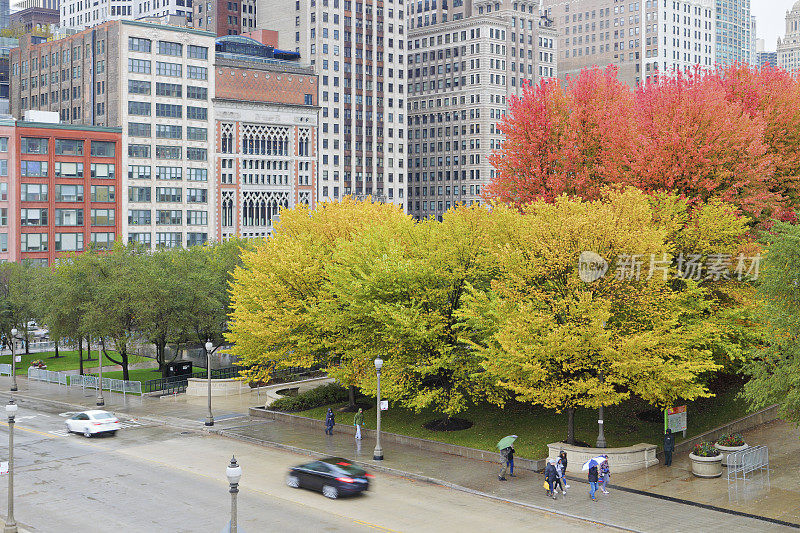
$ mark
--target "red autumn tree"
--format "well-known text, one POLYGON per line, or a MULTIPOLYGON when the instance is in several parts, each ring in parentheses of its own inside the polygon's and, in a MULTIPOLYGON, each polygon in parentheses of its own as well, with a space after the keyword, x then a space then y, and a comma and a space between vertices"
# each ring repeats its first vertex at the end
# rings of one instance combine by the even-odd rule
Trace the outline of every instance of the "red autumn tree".
MULTIPOLYGON (((721 74, 704 74, 699 71, 667 77, 633 90, 617 81, 615 68, 587 69, 576 78, 565 83, 547 81, 534 88, 526 88, 522 98, 511 100, 509 112, 499 126, 507 139, 491 159, 496 169, 496 177, 485 190, 486 197, 521 205, 539 197, 550 200, 564 193, 594 200, 605 185, 634 186, 649 192, 666 191, 678 193, 693 202, 719 198, 733 203, 760 222, 794 207, 785 198, 790 187, 775 180, 776 148, 782 141, 769 141, 779 131, 791 131, 791 125, 775 126, 776 133, 771 134, 761 104, 755 104, 765 89, 752 90, 752 96, 735 97, 736 91, 725 84, 721 74)), ((800 147, 786 135, 786 143, 800 147)), ((762 83, 756 78, 751 83, 762 83)))
POLYGON ((537 198, 551 200, 563 194, 597 198, 602 188, 620 177, 621 162, 609 159, 620 155, 612 150, 612 144, 621 143, 629 130, 628 121, 632 107, 632 94, 617 78, 614 66, 604 69, 585 70, 579 77, 563 85, 557 80, 547 80, 535 87, 525 86, 522 98, 511 97, 510 111, 499 124, 500 131, 506 135, 503 147, 490 158, 497 170, 495 179, 487 186, 488 196, 519 205, 528 203, 537 198))

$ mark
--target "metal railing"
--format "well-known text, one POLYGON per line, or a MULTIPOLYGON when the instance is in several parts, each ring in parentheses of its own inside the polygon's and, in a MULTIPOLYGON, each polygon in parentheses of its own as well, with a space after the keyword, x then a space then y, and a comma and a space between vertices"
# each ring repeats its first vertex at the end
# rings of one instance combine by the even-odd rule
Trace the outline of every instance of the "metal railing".
POLYGON ((741 451, 730 453, 727 460, 728 468, 728 482, 734 482, 740 480, 747 481, 748 475, 757 471, 761 472, 765 471, 769 474, 769 459, 768 448, 765 446, 753 446, 741 451))
POLYGON ((68 375, 64 372, 53 371, 32 367, 28 367, 28 380, 40 381, 59 384, 67 386, 68 384, 68 375))
POLYGON ((69 386, 79 386, 84 389, 92 389, 97 390, 100 385, 103 390, 121 393, 125 396, 128 394, 142 395, 142 383, 138 381, 128 381, 110 378, 103 378, 101 385, 99 377, 88 375, 69 375, 69 386))
MULTIPOLYGON (((165 394, 172 394, 185 392, 189 378, 207 379, 207 370, 199 370, 189 374, 148 380, 141 383, 143 393, 163 392, 165 394)), ((315 365, 310 368, 300 367, 290 367, 273 370, 271 378, 277 380, 281 380, 293 376, 298 376, 319 370, 320 365, 315 365)), ((240 373, 247 367, 239 366, 233 366, 224 368, 211 370, 211 379, 232 379, 240 377, 240 373)))
POLYGON ((10 376, 12 372, 12 365, 10 364, 0 364, 0 375, 8 375, 10 376))

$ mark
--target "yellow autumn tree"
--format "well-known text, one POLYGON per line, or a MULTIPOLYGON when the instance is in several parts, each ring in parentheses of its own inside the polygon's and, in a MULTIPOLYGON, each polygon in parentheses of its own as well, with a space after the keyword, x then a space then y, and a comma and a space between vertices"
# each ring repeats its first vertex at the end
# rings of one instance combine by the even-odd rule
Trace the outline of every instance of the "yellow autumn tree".
POLYGON ((657 405, 669 405, 675 397, 689 399, 710 395, 699 377, 718 368, 705 341, 710 333, 702 319, 704 289, 690 280, 675 291, 669 284, 671 257, 667 242, 668 224, 655 222, 656 215, 648 197, 635 189, 606 193, 602 199, 590 202, 562 197, 552 203, 538 202, 527 205, 518 216, 508 214, 508 208, 495 206, 495 213, 510 220, 508 245, 497 248, 496 255, 500 271, 488 291, 473 290, 461 316, 468 328, 464 338, 482 356, 486 369, 520 401, 568 412, 568 441, 574 441, 573 413, 576 407, 594 408, 617 404, 634 393, 657 405))

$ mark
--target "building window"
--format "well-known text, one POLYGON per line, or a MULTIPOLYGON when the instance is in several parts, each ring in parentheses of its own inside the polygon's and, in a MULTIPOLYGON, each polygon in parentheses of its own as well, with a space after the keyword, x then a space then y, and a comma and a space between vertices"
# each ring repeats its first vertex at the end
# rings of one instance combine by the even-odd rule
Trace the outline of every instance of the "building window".
POLYGON ((58 155, 66 155, 79 156, 83 155, 84 141, 75 139, 55 139, 55 153, 58 155))
POLYGON ((20 186, 20 200, 23 202, 44 202, 48 200, 48 184, 40 184, 22 183, 20 186))
POLYGON ((100 233, 91 232, 91 238, 92 248, 95 249, 105 250, 113 248, 113 243, 116 235, 112 232, 98 232, 100 233))
POLYGON ((204 226, 208 224, 207 218, 208 214, 206 211, 198 211, 189 210, 187 213, 187 225, 199 225, 204 226))
POLYGON ((189 65, 187 68, 187 77, 190 79, 207 80, 208 73, 206 67, 202 67, 189 65))
POLYGON ((187 98, 191 99, 204 100, 208 100, 208 89, 204 87, 200 87, 187 85, 186 90, 187 98))
POLYGON ((94 141, 94 139, 91 143, 91 156, 98 157, 115 157, 115 145, 116 143, 108 141, 94 141))
POLYGON ((128 211, 128 225, 147 225, 151 224, 151 210, 140 210, 134 209, 128 211))
POLYGON ((48 153, 48 139, 44 138, 21 137, 20 151, 24 154, 44 154, 48 153))
POLYGON ((97 163, 91 163, 91 178, 108 179, 115 179, 115 164, 97 163))
POLYGON ((48 250, 48 233, 23 233, 21 236, 21 252, 40 252, 48 250))
POLYGON ((182 118, 182 106, 180 105, 157 103, 156 106, 156 117, 178 118, 182 118))
POLYGON ((128 90, 129 94, 151 95, 151 82, 147 81, 135 80, 128 80, 128 90))
POLYGON ((150 158, 151 148, 149 145, 129 144, 129 148, 128 153, 129 157, 142 158, 150 158))
POLYGON ((187 140, 202 141, 207 141, 207 128, 187 127, 187 140))
POLYGON ((188 232, 187 235, 187 247, 192 246, 197 246, 202 245, 206 243, 208 238, 207 233, 200 233, 188 232))
POLYGON ((187 168, 187 181, 200 181, 205 182, 207 181, 208 171, 207 169, 191 168, 187 168))
POLYGON ((189 58, 206 60, 208 57, 208 48, 200 46, 192 45, 188 45, 187 55, 189 58))
POLYGON ((129 51, 147 52, 147 53, 151 52, 151 40, 147 39, 133 37, 129 37, 129 51))
POLYGON ((91 198, 90 198, 92 202, 115 202, 115 186, 111 185, 92 185, 91 188, 91 198))
POLYGON ((157 62, 156 74, 161 76, 180 77, 182 76, 182 65, 177 63, 157 62))
POLYGON ((180 43, 164 41, 158 41, 158 53, 162 55, 168 55, 172 56, 181 57, 182 55, 182 46, 180 43))
POLYGON ((182 126, 160 124, 156 124, 156 138, 178 139, 182 139, 182 126))
POLYGON ((111 226, 115 225, 115 209, 91 209, 90 217, 91 225, 96 226, 111 226))
POLYGON ((182 148, 179 146, 174 146, 156 145, 156 158, 161 159, 178 160, 182 158, 182 148))
POLYGON ((83 233, 55 233, 55 251, 79 251, 83 250, 83 240, 84 236, 83 233))
POLYGON ((179 187, 156 187, 156 201, 161 203, 168 202, 182 202, 182 189, 179 187))
POLYGON ((129 233, 129 237, 128 242, 131 243, 136 243, 144 245, 148 247, 151 245, 151 233, 129 233))
POLYGON ((207 150, 203 148, 199 148, 187 147, 187 159, 193 161, 207 161, 207 150))
POLYGON ((8 152, 8 137, 0 137, 0 152, 8 152))
POLYGON ((21 176, 40 177, 47 177, 48 173, 48 163, 43 161, 21 161, 21 176))
POLYGON ((83 209, 55 209, 55 226, 78 226, 83 225, 83 209))
POLYGON ((128 122, 128 128, 129 130, 128 135, 134 137, 151 137, 151 124, 147 123, 142 123, 128 122))
POLYGON ((187 119, 194 120, 207 120, 207 108, 195 107, 191 106, 187 106, 187 119))
POLYGON ((132 73, 151 74, 151 61, 138 59, 129 58, 128 65, 129 63, 129 72, 132 73))
POLYGON ((54 171, 55 177, 64 178, 83 178, 84 174, 84 168, 83 163, 60 162, 56 162, 54 171))
POLYGON ((156 225, 182 225, 182 210, 156 210, 156 225))
POLYGON ((187 196, 186 201, 192 203, 207 203, 207 189, 187 188, 187 196))
POLYGON ((161 180, 182 180, 182 167, 173 167, 157 166, 156 169, 156 179, 161 180))
POLYGON ((313 95, 311 94, 305 94, 304 99, 304 104, 307 105, 313 105, 313 95))
POLYGON ((156 84, 156 94, 160 96, 175 97, 182 97, 182 86, 179 84, 164 83, 158 82, 156 84))
POLYGON ((151 202, 151 188, 147 187, 129 186, 128 190, 129 192, 128 198, 129 202, 151 202))
POLYGON ((157 232, 156 235, 156 246, 163 248, 176 248, 181 246, 182 234, 181 232, 157 232))
POLYGON ((151 179, 151 167, 142 165, 129 165, 128 179, 132 180, 139 179, 151 179))

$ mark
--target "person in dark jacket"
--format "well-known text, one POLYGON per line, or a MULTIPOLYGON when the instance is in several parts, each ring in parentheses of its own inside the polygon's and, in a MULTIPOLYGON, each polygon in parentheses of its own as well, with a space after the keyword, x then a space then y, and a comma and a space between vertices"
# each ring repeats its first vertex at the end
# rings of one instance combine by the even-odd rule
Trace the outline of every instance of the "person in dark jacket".
POLYGON ((567 460, 567 454, 565 450, 561 450, 557 462, 557 469, 560 476, 563 488, 570 488, 570 486, 567 482, 566 478, 567 460))
POLYGON ((513 456, 515 452, 513 447, 509 446, 501 450, 501 460, 503 464, 502 470, 498 478, 501 481, 507 481, 505 475, 510 466, 511 476, 514 476, 513 471, 513 456))
POLYGON ((548 495, 552 497, 554 500, 557 499, 555 490, 556 482, 558 478, 558 472, 556 467, 556 463, 555 459, 548 459, 548 462, 544 472, 545 476, 545 479, 549 486, 548 495))
POLYGON ((590 496, 593 501, 596 501, 595 493, 598 489, 598 470, 597 465, 593 465, 589 467, 588 475, 588 479, 590 487, 590 496))
POLYGON ((664 451, 665 459, 664 466, 671 466, 672 462, 672 457, 675 445, 675 437, 669 428, 667 428, 664 438, 664 451))
POLYGON ((333 411, 329 408, 326 414, 325 423, 325 433, 328 435, 332 435, 333 428, 335 424, 335 420, 333 411))

